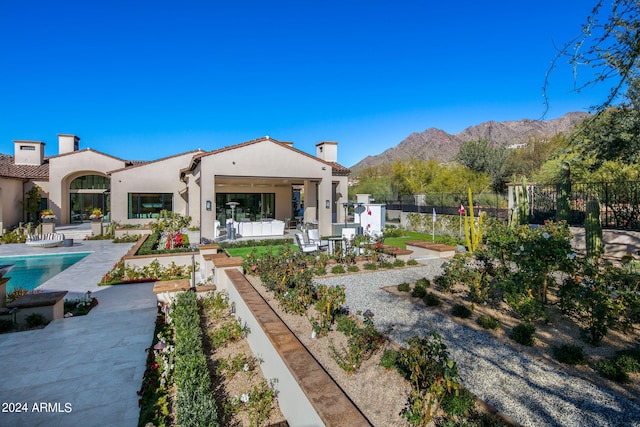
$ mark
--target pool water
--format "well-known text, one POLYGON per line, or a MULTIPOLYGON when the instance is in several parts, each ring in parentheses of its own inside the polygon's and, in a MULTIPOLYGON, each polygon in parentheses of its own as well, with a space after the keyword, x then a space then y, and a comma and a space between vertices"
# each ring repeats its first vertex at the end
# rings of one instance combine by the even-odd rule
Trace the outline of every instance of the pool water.
POLYGON ((46 255, 30 256, 20 256, 0 257, 0 265, 9 264, 14 264, 14 267, 5 275, 10 279, 7 284, 7 294, 17 288, 21 288, 29 291, 34 289, 72 265, 89 255, 92 252, 77 252, 75 253, 46 255))

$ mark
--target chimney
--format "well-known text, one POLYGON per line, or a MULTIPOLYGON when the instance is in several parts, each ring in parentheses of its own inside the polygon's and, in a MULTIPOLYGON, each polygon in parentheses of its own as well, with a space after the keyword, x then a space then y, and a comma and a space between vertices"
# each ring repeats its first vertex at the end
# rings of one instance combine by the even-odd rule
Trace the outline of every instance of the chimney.
POLYGON ((337 148, 338 142, 332 142, 324 141, 316 144, 316 157, 322 160, 329 162, 337 162, 337 148))
POLYGON ((79 146, 79 142, 80 138, 74 135, 68 134, 58 134, 59 146, 59 154, 64 154, 73 152, 78 150, 79 146))
POLYGON ((45 143, 43 142, 36 141, 14 140, 14 163, 17 165, 42 165, 44 161, 44 149, 45 143))

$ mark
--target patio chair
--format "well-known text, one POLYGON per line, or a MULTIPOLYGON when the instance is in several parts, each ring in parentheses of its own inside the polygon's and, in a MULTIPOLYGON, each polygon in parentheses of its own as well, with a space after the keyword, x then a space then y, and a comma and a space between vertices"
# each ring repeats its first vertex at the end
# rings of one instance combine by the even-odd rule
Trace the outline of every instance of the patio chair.
POLYGON ((305 243, 304 238, 302 233, 295 233, 295 237, 297 246, 298 246, 303 253, 310 253, 315 252, 319 250, 319 246, 317 244, 313 243, 305 243))
POLYGON ((354 228, 343 228, 342 231, 342 238, 347 240, 350 241, 354 239, 356 235, 356 229, 354 228))
POLYGON ((319 231, 318 229, 308 229, 307 232, 308 242, 311 244, 317 244, 319 248, 323 250, 328 249, 329 245, 329 241, 327 240, 323 240, 320 238, 319 231))

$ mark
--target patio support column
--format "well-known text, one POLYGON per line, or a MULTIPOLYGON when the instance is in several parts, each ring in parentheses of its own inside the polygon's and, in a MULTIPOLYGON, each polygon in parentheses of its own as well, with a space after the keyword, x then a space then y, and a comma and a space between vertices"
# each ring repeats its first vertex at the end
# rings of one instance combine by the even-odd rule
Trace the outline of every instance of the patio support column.
POLYGON ((317 186, 316 182, 308 180, 304 180, 304 223, 315 222, 317 219, 317 196, 318 198, 317 190, 317 186))
POLYGON ((318 183, 318 198, 319 202, 318 211, 318 227, 321 235, 327 236, 332 234, 332 207, 334 203, 332 200, 333 196, 331 175, 325 177, 318 183))
POLYGON ((215 189, 215 176, 211 176, 210 180, 202 176, 200 194, 201 194, 199 207, 200 215, 200 224, 201 236, 210 240, 213 240, 215 235, 215 227, 216 211, 215 200, 216 196, 215 189), (212 207, 210 211, 206 209, 206 201, 211 201, 212 207))

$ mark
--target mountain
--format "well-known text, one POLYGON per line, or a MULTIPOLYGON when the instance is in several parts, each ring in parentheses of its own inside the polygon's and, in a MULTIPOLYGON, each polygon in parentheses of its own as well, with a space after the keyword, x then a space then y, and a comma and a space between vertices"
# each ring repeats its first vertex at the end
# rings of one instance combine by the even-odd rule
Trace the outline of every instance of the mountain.
POLYGON ((441 162, 447 162, 453 160, 463 142, 474 140, 487 139, 497 146, 505 146, 525 143, 532 137, 550 137, 557 134, 566 132, 589 115, 588 113, 578 112, 570 112, 559 118, 551 120, 535 120, 525 119, 517 121, 506 121, 502 122, 488 121, 475 126, 468 127, 458 134, 452 135, 436 128, 430 128, 421 133, 413 132, 396 146, 388 149, 379 155, 368 156, 350 168, 354 177, 361 170, 365 168, 395 161, 413 158, 428 160, 432 159, 441 162))

